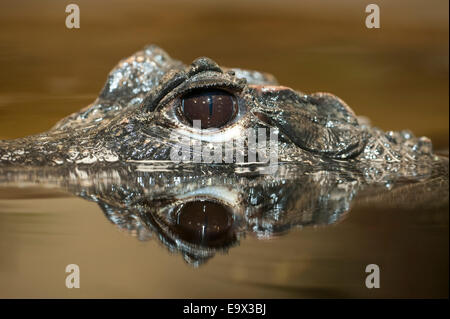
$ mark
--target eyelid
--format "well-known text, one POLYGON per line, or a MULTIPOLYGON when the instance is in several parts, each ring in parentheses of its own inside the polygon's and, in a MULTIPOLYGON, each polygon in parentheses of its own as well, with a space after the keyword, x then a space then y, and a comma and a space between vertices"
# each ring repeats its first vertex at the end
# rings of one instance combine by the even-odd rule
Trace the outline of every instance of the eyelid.
POLYGON ((207 78, 203 77, 203 78, 185 81, 175 88, 169 93, 161 99, 159 103, 155 108, 155 110, 159 109, 166 105, 171 101, 180 97, 192 91, 202 89, 218 89, 223 90, 231 94, 236 95, 241 93, 245 87, 245 81, 231 81, 231 80, 214 77, 207 78))
POLYGON ((178 87, 184 83, 187 79, 185 72, 178 72, 173 75, 161 88, 159 91, 151 93, 144 98, 143 105, 145 110, 152 112, 156 110, 164 99, 172 92, 178 87))
POLYGON ((189 81, 185 82, 186 88, 182 88, 179 92, 179 94, 184 94, 188 90, 193 89, 191 90, 198 89, 206 89, 215 88, 220 89, 229 90, 235 93, 239 93, 243 90, 245 86, 242 81, 232 81, 228 79, 224 78, 210 77, 211 78, 205 77, 201 77, 203 78, 196 79, 189 81))

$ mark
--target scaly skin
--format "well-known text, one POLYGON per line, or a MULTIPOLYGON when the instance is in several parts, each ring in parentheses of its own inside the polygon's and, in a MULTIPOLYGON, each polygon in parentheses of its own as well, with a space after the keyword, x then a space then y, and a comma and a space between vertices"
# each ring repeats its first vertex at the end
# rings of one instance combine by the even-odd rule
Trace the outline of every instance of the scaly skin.
MULTIPOLYGON (((189 66, 172 59, 161 48, 150 46, 119 63, 111 72, 105 85, 96 101, 84 109, 65 118, 49 131, 35 136, 14 140, 0 141, 0 166, 18 165, 49 166, 134 161, 167 161, 171 159, 170 150, 175 145, 179 145, 183 137, 189 136, 204 146, 231 141, 245 136, 246 129, 273 128, 278 134, 278 161, 298 163, 314 166, 327 165, 331 162, 344 163, 356 167, 377 167, 382 170, 389 166, 424 165, 434 159, 431 149, 431 142, 426 138, 415 138, 409 131, 395 132, 383 132, 360 120, 342 100, 328 93, 306 94, 278 85, 273 76, 258 72, 220 67, 209 58, 199 58, 189 66), (239 102, 239 111, 232 123, 220 129, 199 131, 183 123, 176 114, 176 107, 182 94, 196 88, 222 88, 234 95, 239 102)), ((248 145, 244 143, 244 148, 235 150, 245 156, 248 151, 248 145)), ((234 153, 232 162, 238 162, 234 153)))

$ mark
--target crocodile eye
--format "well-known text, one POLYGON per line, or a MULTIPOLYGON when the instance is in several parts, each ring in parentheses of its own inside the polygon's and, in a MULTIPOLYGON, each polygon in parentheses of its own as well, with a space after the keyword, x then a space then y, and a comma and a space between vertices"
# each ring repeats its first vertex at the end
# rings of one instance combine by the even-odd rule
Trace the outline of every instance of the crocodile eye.
POLYGON ((201 129, 212 128, 219 128, 225 125, 231 121, 235 113, 236 107, 235 97, 227 92, 222 90, 212 89, 207 90, 203 89, 201 90, 196 90, 188 93, 181 98, 182 104, 181 112, 191 125, 194 120, 201 120, 201 129))
POLYGON ((198 200, 186 203, 178 210, 176 218, 176 224, 171 228, 183 239, 192 243, 201 244, 207 244, 212 245, 217 244, 230 236, 230 232, 232 228, 233 222, 232 211, 224 205, 206 200, 198 200))

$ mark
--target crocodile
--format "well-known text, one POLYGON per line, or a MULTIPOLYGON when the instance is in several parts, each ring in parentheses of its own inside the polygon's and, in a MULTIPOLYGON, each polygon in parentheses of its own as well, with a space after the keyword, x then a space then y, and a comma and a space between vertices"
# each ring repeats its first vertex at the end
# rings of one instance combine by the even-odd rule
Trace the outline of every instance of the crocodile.
POLYGON ((226 252, 249 233, 263 239, 284 234, 292 228, 333 224, 339 221, 349 212, 353 202, 360 200, 415 206, 428 205, 448 206, 448 159, 433 153, 431 141, 424 137, 417 138, 409 130, 385 132, 371 125, 366 118, 357 116, 345 102, 330 93, 307 94, 279 85, 274 76, 266 73, 235 68, 221 67, 208 57, 197 58, 190 66, 172 58, 158 46, 151 45, 123 60, 112 70, 99 96, 92 104, 60 121, 48 132, 20 139, 0 141, 0 188, 33 185, 57 188, 97 203, 109 221, 142 240, 155 237, 172 252, 179 252, 185 261, 194 266, 199 266, 219 252, 226 252), (276 150, 277 163, 267 162, 246 134, 261 130, 277 137, 274 143, 266 144, 269 151, 276 150), (229 161, 217 160, 196 162, 198 147, 223 154, 228 142, 234 147, 229 161), (264 166, 277 166, 270 175, 264 174, 264 166), (181 145, 187 153, 173 160, 181 145), (257 152, 257 163, 248 159, 257 152))
POLYGON ((182 163, 191 161, 196 155, 195 144, 216 154, 222 153, 224 143, 230 143, 234 147, 227 163, 220 159, 212 162, 218 164, 239 164, 251 162, 250 156, 255 150, 246 133, 251 130, 266 129, 276 136, 276 142, 266 149, 276 151, 277 162, 292 162, 313 166, 339 163, 363 167, 394 165, 400 166, 422 164, 434 160, 431 141, 425 137, 415 137, 409 130, 385 132, 373 126, 364 117, 356 116, 352 109, 341 99, 329 93, 317 93, 307 94, 279 85, 272 74, 236 68, 222 67, 207 57, 196 58, 190 66, 172 58, 162 49, 154 45, 150 45, 120 62, 109 74, 106 82, 98 97, 91 105, 63 119, 47 132, 24 138, 0 141, 0 165, 49 166, 140 161, 161 161, 176 162, 173 158, 174 150, 181 145, 188 145, 188 155, 181 158, 182 163))

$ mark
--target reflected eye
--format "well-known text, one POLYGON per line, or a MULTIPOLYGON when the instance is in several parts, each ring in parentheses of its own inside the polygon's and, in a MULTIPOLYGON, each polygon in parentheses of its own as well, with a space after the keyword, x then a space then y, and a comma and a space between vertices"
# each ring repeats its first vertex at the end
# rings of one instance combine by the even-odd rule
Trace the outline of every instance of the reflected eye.
POLYGON ((222 90, 212 89, 207 90, 203 89, 193 91, 187 94, 182 97, 182 103, 181 112, 191 125, 194 120, 201 120, 201 129, 212 128, 219 128, 230 122, 235 114, 236 106, 235 97, 227 92, 222 90))
POLYGON ((233 215, 231 209, 223 205, 212 201, 204 200, 198 200, 186 203, 179 207, 176 216, 176 223, 172 226, 172 230, 176 232, 181 238, 192 243, 213 246, 228 241, 231 234, 230 233, 233 223, 233 215))

